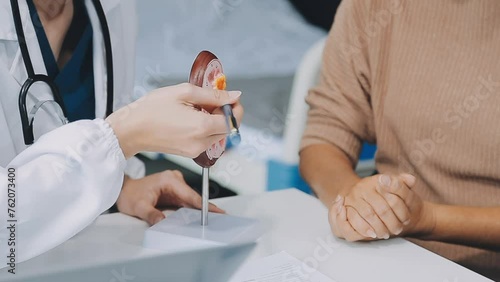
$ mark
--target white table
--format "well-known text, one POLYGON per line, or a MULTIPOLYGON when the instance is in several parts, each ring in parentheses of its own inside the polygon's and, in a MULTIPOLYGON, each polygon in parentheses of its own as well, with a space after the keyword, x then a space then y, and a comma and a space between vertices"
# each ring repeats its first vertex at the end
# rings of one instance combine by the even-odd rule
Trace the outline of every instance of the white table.
MULTIPOLYGON (((284 251, 313 266, 337 282, 357 281, 386 282, 390 281, 423 282, 491 281, 471 271, 402 239, 397 239, 368 243, 349 243, 332 237, 327 220, 327 209, 316 199, 297 190, 290 189, 276 192, 220 199, 213 201, 230 214, 261 219, 270 230, 261 239, 249 259, 253 259, 284 251)), ((147 225, 140 220, 120 214, 107 214, 98 218, 95 223, 76 236, 52 251, 19 265, 19 272, 24 268, 45 268, 54 264, 63 269, 69 265, 82 264, 98 261, 103 262, 126 257, 137 257, 151 255, 157 251, 141 248, 143 235, 147 225)))

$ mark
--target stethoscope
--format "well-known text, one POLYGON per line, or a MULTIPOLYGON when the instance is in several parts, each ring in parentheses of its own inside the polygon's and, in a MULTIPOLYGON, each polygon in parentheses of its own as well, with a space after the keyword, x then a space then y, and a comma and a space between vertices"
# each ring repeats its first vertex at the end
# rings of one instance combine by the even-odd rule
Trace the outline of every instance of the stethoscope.
MULTIPOLYGON (((18 101, 25 145, 30 145, 34 143, 34 137, 33 126, 34 116, 30 118, 27 111, 26 101, 28 93, 32 85, 38 82, 44 83, 48 85, 52 93, 54 100, 59 106, 64 117, 64 123, 67 123, 67 113, 61 96, 58 88, 52 79, 46 75, 42 74, 35 74, 34 68, 30 57, 22 24, 18 0, 11 0, 11 4, 15 27, 22 56, 28 76, 21 88, 18 101)), ((91 0, 94 6, 100 23, 104 39, 105 52, 107 75, 107 94, 106 117, 113 113, 113 86, 113 66, 111 41, 109 29, 105 14, 101 4, 99 0, 91 0)), ((40 107, 40 104, 34 107, 40 107)))

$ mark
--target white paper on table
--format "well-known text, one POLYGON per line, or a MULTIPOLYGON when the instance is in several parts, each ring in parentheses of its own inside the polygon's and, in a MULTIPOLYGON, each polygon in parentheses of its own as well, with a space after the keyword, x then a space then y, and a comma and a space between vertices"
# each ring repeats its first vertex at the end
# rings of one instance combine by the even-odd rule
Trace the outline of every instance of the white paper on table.
POLYGON ((238 271, 229 282, 336 282, 317 271, 307 266, 297 259, 286 252, 281 252, 270 256, 254 260, 244 265, 238 271))

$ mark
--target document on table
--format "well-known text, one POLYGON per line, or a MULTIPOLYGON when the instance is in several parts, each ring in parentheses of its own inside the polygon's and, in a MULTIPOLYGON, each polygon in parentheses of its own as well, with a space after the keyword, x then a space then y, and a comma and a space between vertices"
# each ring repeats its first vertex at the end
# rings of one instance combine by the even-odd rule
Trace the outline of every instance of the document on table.
POLYGON ((242 267, 233 277, 229 282, 336 282, 314 269, 312 269, 294 257, 285 252, 281 252, 267 257, 251 261, 242 267))

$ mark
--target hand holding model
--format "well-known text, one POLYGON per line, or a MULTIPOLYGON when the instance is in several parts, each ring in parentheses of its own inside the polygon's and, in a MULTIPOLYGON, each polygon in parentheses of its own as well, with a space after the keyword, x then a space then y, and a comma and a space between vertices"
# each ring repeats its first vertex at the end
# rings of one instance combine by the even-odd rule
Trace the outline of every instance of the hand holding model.
POLYGON ((213 115, 207 112, 197 110, 196 106, 208 109, 214 109, 227 104, 233 105, 236 118, 240 121, 243 114, 243 107, 238 103, 241 92, 237 91, 226 91, 211 89, 205 89, 187 83, 158 89, 129 105, 115 112, 106 119, 113 129, 126 158, 129 158, 141 151, 149 151, 173 154, 194 158, 218 141, 225 138, 227 131, 225 118, 221 115, 213 115))
MULTIPOLYGON (((200 72, 200 66, 205 70, 214 55, 209 52, 205 51, 201 57, 210 59, 204 64, 193 67, 190 79, 191 84, 184 84, 158 89, 146 96, 112 114, 107 120, 113 129, 125 156, 129 158, 140 151, 149 151, 160 152, 194 158, 200 165, 207 167, 213 165, 223 152, 225 148, 225 142, 228 131, 228 121, 220 107, 229 107, 232 112, 231 117, 239 124, 243 114, 243 108, 239 102, 241 91, 225 91, 225 78, 222 73, 222 67, 200 72), (210 83, 218 81, 221 85, 200 88, 208 80, 207 74, 211 74, 210 83), (198 84, 197 78, 201 78, 198 84)), ((117 205, 119 211, 142 219, 153 225, 165 218, 159 208, 169 206, 196 208, 219 213, 224 212, 213 205, 208 203, 208 199, 202 202, 201 196, 187 185, 179 171, 165 171, 136 180, 125 177, 123 187, 117 205)), ((204 192, 204 196, 208 197, 208 192, 204 192)))

